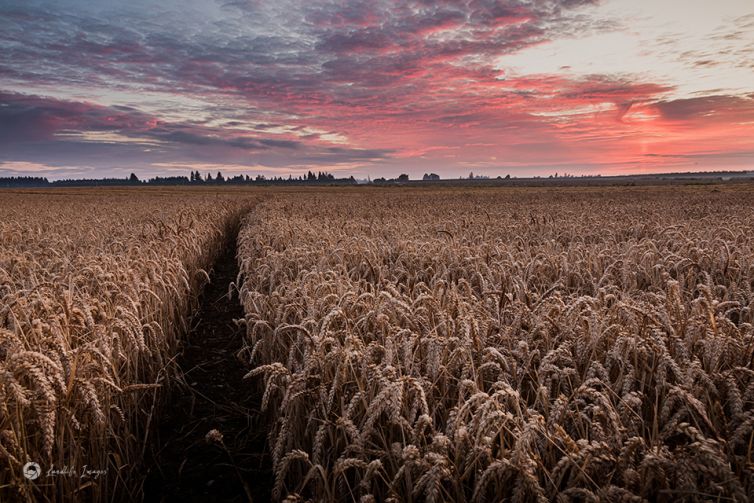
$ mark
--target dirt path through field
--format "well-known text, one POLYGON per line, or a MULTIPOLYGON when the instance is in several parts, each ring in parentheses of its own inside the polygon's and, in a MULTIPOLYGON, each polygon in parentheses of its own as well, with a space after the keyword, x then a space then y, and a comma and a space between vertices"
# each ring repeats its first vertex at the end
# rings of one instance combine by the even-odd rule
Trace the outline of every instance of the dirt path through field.
POLYGON ((158 429, 159 445, 144 488, 145 502, 217 502, 268 501, 271 484, 270 460, 264 449, 265 434, 258 411, 259 397, 254 396, 252 387, 241 379, 247 371, 235 355, 241 346, 242 330, 236 327, 233 320, 244 317, 236 296, 232 301, 227 298, 229 283, 235 281, 238 273, 236 257, 236 228, 210 274, 211 282, 202 294, 187 342, 177 361, 185 374, 186 388, 179 386, 173 392, 158 429), (205 437, 214 428, 223 434, 222 444, 208 441, 205 437))

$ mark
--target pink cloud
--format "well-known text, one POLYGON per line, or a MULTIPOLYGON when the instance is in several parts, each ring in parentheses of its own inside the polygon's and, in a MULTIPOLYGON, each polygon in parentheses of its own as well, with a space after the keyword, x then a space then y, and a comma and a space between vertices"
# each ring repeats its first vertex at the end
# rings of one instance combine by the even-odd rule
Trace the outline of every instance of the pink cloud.
POLYGON ((517 166, 579 166, 595 170, 612 166, 680 165, 710 167, 725 157, 742 159, 754 149, 754 98, 750 95, 713 95, 673 100, 673 86, 628 76, 598 75, 576 78, 564 74, 504 75, 495 67, 500 56, 594 29, 600 22, 588 16, 592 0, 499 1, 493 0, 438 1, 414 0, 385 2, 328 0, 307 2, 294 12, 262 2, 230 2, 221 9, 222 18, 182 16, 185 7, 166 0, 165 9, 173 8, 175 16, 155 17, 138 10, 116 17, 84 9, 63 15, 57 7, 24 6, 11 13, 0 43, 5 55, 0 70, 8 80, 52 89, 64 87, 84 96, 91 87, 137 97, 119 107, 6 92, 0 95, 0 142, 5 146, 0 161, 35 162, 35 156, 104 159, 109 148, 144 162, 182 162, 187 156, 201 157, 200 161, 269 166, 347 166, 365 170, 420 170, 434 162, 450 171, 474 164, 494 170, 517 166), (137 140, 156 145, 150 152, 123 145, 137 140), (109 132, 108 141, 97 142, 91 132, 109 132), (148 100, 163 96, 162 112, 148 100), (73 144, 71 135, 88 140, 73 144))

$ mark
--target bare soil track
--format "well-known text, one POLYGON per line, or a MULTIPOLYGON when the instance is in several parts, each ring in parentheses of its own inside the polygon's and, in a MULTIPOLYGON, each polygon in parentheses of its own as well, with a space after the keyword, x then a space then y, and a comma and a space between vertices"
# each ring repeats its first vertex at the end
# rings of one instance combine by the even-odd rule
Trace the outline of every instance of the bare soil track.
POLYGON ((236 299, 227 298, 229 284, 235 281, 238 273, 236 254, 237 225, 230 233, 228 241, 210 273, 211 281, 200 296, 200 306, 193 319, 191 331, 177 361, 184 374, 185 382, 173 389, 157 430, 157 446, 152 454, 144 491, 144 502, 216 502, 269 501, 272 480, 270 459, 265 449, 265 431, 259 409, 259 397, 250 383, 241 380, 247 371, 236 355, 241 347, 243 333, 232 320, 243 318, 243 310, 236 299), (213 428, 223 433, 223 445, 206 441, 205 436, 213 428))

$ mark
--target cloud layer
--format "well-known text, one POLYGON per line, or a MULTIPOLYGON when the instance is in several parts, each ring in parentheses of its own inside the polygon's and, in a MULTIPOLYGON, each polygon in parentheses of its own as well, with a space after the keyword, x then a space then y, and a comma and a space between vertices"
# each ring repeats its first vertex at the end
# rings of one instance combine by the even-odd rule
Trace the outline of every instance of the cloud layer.
MULTIPOLYGON (((585 0, 346 1, 264 2, 249 0, 206 2, 139 2, 5 2, 0 8, 0 97, 0 174, 34 166, 67 174, 73 169, 108 175, 136 169, 145 174, 203 165, 228 165, 240 170, 298 173, 313 168, 366 176, 430 170, 453 176, 470 171, 521 175, 556 171, 595 172, 752 167, 754 95, 711 90, 701 95, 677 96, 676 83, 623 73, 575 75, 566 71, 542 74, 506 72, 500 58, 565 39, 625 29, 618 21, 595 16, 596 2, 585 0)), ((701 67, 706 54, 686 54, 688 60, 701 67)), ((736 26, 752 21, 744 16, 736 26)))

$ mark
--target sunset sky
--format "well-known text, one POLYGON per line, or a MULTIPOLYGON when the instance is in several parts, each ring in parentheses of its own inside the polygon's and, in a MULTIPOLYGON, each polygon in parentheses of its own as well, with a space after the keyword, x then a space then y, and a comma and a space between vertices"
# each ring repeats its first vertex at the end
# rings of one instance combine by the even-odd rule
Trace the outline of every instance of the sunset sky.
POLYGON ((709 170, 754 170, 754 0, 522 0, 406 1, 110 0, 0 1, 0 176, 35 175, 56 179, 71 177, 186 175, 191 170, 277 176, 324 170, 358 178, 434 172, 448 178, 474 173, 484 175, 612 174, 709 170))

